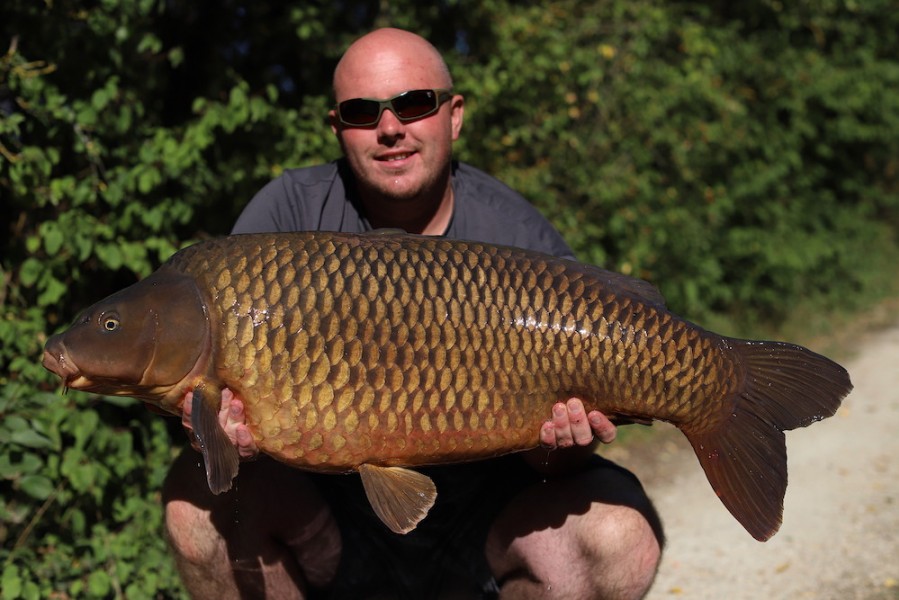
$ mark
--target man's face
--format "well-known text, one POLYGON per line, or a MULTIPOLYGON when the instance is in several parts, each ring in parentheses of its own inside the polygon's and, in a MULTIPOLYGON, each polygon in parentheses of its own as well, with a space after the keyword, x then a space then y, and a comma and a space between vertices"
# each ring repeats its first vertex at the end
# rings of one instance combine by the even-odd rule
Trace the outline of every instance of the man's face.
MULTIPOLYGON (((357 178, 361 192, 400 201, 420 199, 443 194, 447 185, 453 142, 458 138, 463 116, 463 100, 460 95, 442 104, 436 113, 413 121, 401 122, 389 108, 383 111, 377 124, 366 127, 350 127, 339 122, 335 109, 329 113, 332 127, 357 178)), ((421 53, 413 54, 400 48, 386 50, 366 56, 354 56, 341 65, 335 77, 335 90, 337 102, 358 98, 386 99, 409 90, 446 88, 449 84, 447 76, 421 53)))

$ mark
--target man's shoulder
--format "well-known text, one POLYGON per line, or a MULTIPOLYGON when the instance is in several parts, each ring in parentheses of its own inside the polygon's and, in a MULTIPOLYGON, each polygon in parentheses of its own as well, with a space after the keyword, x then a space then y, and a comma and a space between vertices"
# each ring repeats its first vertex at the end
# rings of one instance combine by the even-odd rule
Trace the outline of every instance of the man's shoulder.
POLYGON ((279 175, 267 183, 257 194, 256 200, 272 204, 315 201, 324 199, 330 192, 334 186, 335 181, 339 179, 341 170, 336 160, 332 162, 304 167, 286 169, 279 175))
POLYGON ((461 202, 473 207, 480 213, 486 212, 494 214, 504 222, 530 223, 541 227, 549 224, 531 202, 519 193, 498 179, 477 168, 465 163, 459 163, 455 173, 457 183, 456 190, 461 202))
POLYGON ((339 160, 327 163, 306 167, 287 169, 263 187, 246 206, 231 232, 238 233, 257 231, 289 231, 315 229, 336 229, 346 220, 345 207, 347 200, 347 188, 343 179, 345 170, 339 160))
POLYGON ((572 258, 573 253, 550 222, 523 196, 499 180, 468 164, 459 162, 456 166, 454 189, 456 196, 456 213, 451 230, 456 237, 522 247, 572 258))
POLYGON ((460 161, 454 170, 454 176, 458 190, 462 195, 469 196, 474 200, 498 206, 513 204, 513 205, 522 204, 531 205, 523 196, 498 179, 471 165, 460 161))
POLYGON ((341 175, 341 170, 337 161, 330 161, 332 162, 303 167, 286 169, 274 181, 281 181, 282 185, 288 186, 293 185, 305 187, 331 183, 341 175))

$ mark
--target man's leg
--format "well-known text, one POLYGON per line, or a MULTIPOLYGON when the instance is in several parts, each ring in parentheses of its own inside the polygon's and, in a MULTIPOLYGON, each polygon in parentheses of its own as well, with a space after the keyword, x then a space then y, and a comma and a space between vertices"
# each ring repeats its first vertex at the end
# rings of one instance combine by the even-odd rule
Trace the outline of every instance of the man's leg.
POLYGON ((584 472, 533 485, 514 498, 504 509, 490 530, 486 546, 487 560, 500 586, 502 598, 594 598, 607 600, 641 598, 650 588, 660 560, 663 537, 659 519, 638 481, 628 472, 607 463, 584 472))
POLYGON ((183 583, 193 598, 227 599, 244 597, 303 598, 306 586, 323 587, 331 581, 336 571, 340 554, 340 535, 332 514, 310 480, 301 472, 264 458, 256 462, 242 463, 232 491, 216 496, 209 491, 200 454, 188 447, 175 462, 166 480, 163 492, 167 533, 183 583))

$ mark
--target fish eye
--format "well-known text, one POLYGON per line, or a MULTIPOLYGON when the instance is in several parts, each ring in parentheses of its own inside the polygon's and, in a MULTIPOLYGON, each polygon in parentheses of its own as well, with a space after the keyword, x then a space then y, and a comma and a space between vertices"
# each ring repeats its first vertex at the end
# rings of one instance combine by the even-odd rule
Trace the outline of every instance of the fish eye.
POLYGON ((106 315, 101 318, 101 325, 103 329, 107 332, 112 332, 118 329, 120 325, 120 320, 117 315, 106 315))

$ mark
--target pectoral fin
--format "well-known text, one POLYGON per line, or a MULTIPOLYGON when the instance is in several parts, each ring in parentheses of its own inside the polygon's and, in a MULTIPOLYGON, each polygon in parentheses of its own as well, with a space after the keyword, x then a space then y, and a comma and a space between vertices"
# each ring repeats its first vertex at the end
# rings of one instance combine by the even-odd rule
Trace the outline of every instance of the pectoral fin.
POLYGON ((228 491, 231 487, 233 478, 237 475, 239 464, 239 456, 237 450, 219 423, 218 418, 220 399, 219 394, 211 394, 209 390, 203 386, 197 386, 193 393, 193 399, 191 407, 191 424, 200 446, 204 461, 209 488, 215 495, 228 491))
POLYGON ((426 515, 433 505, 437 497, 436 487, 431 479, 425 475, 412 470, 399 467, 385 467, 363 464, 359 469, 365 491, 370 503, 378 517, 395 533, 405 534, 413 530, 426 515))

